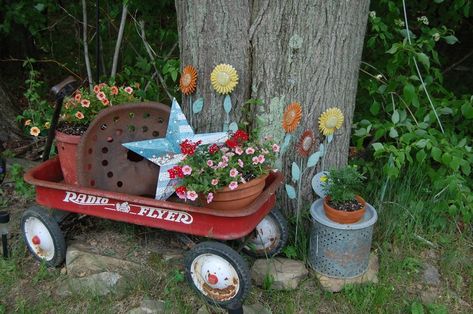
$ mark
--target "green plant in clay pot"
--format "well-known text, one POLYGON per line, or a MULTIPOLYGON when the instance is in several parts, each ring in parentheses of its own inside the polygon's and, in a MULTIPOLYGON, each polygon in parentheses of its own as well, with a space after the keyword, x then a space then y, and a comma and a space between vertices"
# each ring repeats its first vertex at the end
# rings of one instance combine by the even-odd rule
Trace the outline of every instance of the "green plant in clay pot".
POLYGON ((325 213, 328 218, 338 223, 345 224, 355 223, 362 219, 365 212, 365 200, 357 192, 365 178, 360 172, 359 174, 357 167, 348 165, 339 169, 331 169, 324 179, 325 183, 324 188, 326 196, 325 196, 323 204, 325 213))

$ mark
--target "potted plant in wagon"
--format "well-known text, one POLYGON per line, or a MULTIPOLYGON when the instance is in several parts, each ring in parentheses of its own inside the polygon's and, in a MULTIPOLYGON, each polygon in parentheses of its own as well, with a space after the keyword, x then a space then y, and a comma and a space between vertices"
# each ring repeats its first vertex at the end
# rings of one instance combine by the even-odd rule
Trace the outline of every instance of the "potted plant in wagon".
POLYGON ((95 85, 92 91, 87 88, 80 88, 70 97, 65 98, 59 123, 56 133, 56 144, 58 151, 59 158, 65 182, 69 184, 77 184, 76 164, 77 148, 82 134, 84 134, 91 122, 101 110, 112 106, 137 101, 133 94, 133 90, 130 86, 124 87, 110 86, 102 82, 101 84, 95 85))
POLYGON ((254 139, 250 139, 246 131, 238 130, 222 145, 213 144, 203 145, 186 140, 181 143, 181 150, 187 157, 177 165, 169 170, 170 177, 182 179, 176 184, 176 193, 179 198, 196 202, 200 205, 209 208, 231 210, 243 208, 253 202, 263 190, 265 185, 265 179, 271 170, 279 149, 278 145, 268 140, 259 141, 254 139))
POLYGON ((355 223, 362 219, 365 212, 365 208, 366 202, 357 192, 365 178, 362 174, 359 173, 356 166, 348 166, 338 169, 331 169, 324 179, 325 181, 324 188, 326 195, 323 202, 323 206, 326 216, 333 221, 342 224, 348 224, 355 223))

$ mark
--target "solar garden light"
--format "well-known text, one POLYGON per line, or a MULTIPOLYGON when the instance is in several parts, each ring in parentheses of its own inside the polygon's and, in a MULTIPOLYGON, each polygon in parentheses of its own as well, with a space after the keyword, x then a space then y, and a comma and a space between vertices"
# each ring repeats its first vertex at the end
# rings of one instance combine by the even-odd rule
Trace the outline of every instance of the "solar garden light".
POLYGON ((8 212, 0 211, 0 233, 2 240, 3 254, 4 258, 8 258, 8 245, 7 241, 8 229, 8 224, 10 220, 10 216, 8 212))

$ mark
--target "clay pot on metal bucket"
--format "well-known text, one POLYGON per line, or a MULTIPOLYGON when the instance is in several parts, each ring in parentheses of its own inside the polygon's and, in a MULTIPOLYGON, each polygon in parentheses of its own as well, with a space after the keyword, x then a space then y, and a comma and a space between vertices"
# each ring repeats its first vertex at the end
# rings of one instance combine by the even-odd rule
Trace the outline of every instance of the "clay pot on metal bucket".
POLYGON ((205 207, 214 209, 229 210, 241 209, 247 206, 253 202, 262 192, 265 186, 265 180, 268 175, 265 175, 251 180, 244 184, 240 184, 236 189, 232 190, 230 188, 226 187, 220 189, 215 192, 213 200, 211 203, 205 205, 205 207))
POLYGON ((362 207, 355 211, 349 211, 339 210, 334 208, 329 205, 330 197, 329 195, 324 198, 323 205, 326 217, 333 221, 342 224, 350 224, 355 223, 361 220, 365 213, 365 209, 366 203, 364 199, 360 196, 356 194, 355 198, 362 207))
POLYGON ((75 135, 70 135, 57 131, 56 131, 55 135, 56 141, 56 145, 65 184, 78 185, 77 174, 77 147, 81 139, 81 136, 75 135))

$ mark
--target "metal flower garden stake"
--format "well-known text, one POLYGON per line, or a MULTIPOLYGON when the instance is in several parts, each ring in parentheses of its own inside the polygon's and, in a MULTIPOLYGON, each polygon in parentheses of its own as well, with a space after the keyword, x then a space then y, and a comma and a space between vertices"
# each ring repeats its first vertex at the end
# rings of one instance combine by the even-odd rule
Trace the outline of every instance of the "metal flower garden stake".
MULTIPOLYGON (((180 79, 179 84, 180 89, 183 94, 189 97, 189 108, 192 108, 190 115, 190 123, 192 126, 193 114, 197 112, 194 110, 194 106, 192 102, 192 94, 196 91, 197 81, 198 76, 197 75, 197 71, 192 65, 188 65, 183 68, 180 79)), ((201 106, 198 112, 202 111, 202 106, 201 106)), ((203 106, 203 99, 202 104, 203 106)))
POLYGON ((238 74, 234 67, 228 64, 218 64, 213 70, 210 77, 212 86, 216 92, 222 95, 226 95, 223 102, 224 111, 226 112, 226 116, 225 120, 223 124, 223 131, 227 131, 230 130, 235 131, 239 128, 235 122, 230 123, 230 114, 232 107, 231 99, 229 94, 236 88, 239 79, 238 74))

